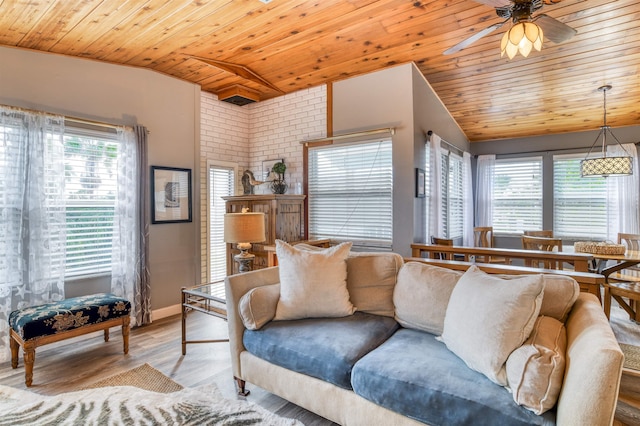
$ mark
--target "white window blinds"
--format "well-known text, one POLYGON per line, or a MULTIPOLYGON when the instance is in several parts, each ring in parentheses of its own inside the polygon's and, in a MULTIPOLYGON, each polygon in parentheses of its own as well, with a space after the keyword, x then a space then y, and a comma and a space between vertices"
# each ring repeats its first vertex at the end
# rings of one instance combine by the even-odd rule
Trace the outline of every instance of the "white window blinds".
POLYGON ((352 241, 355 246, 370 248, 391 248, 392 240, 393 177, 392 166, 392 145, 390 140, 314 147, 309 149, 308 197, 309 213, 309 234, 311 238, 329 238, 341 241, 352 241))
POLYGON ((224 240, 224 225, 225 201, 220 197, 233 195, 235 191, 234 187, 235 183, 234 179, 235 171, 232 167, 210 166, 209 169, 209 278, 209 282, 214 282, 223 280, 227 274, 226 249, 226 244, 224 240))
POLYGON ((65 132, 65 192, 67 236, 66 245, 66 258, 65 277, 71 277, 94 274, 111 272, 111 260, 115 201, 117 189, 117 160, 119 144, 108 132, 101 132, 66 127, 65 132))
POLYGON ((493 196, 494 203, 493 212, 493 227, 495 233, 521 234, 525 230, 542 230, 542 157, 527 157, 529 158, 497 159, 495 165, 493 196))
POLYGON ((553 159, 554 211, 554 235, 561 237, 568 237, 585 238, 599 240, 606 240, 607 234, 607 184, 605 178, 599 177, 581 178, 580 163, 585 155, 573 154, 567 155, 555 155, 553 159))

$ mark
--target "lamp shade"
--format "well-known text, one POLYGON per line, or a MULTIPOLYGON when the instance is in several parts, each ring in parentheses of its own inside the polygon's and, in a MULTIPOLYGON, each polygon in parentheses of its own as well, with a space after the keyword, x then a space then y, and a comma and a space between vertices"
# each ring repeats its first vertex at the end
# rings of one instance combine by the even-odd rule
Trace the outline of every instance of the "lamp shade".
POLYGON ((265 217, 264 213, 258 212, 247 212, 245 213, 228 213, 224 215, 224 240, 229 243, 256 243, 266 241, 265 232, 265 217))
POLYGON ((581 176, 584 177, 620 176, 633 175, 632 157, 628 156, 620 156, 618 157, 603 157, 581 160, 581 176))

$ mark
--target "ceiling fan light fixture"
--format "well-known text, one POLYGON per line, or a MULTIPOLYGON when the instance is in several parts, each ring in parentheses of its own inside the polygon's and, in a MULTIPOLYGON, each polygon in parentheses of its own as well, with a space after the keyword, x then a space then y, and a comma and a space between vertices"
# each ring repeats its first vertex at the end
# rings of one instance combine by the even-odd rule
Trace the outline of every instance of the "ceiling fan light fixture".
POLYGON ((503 36, 501 42, 501 58, 506 54, 511 60, 518 52, 524 57, 528 56, 532 49, 541 50, 543 41, 543 31, 538 25, 532 22, 519 22, 514 25, 503 36))

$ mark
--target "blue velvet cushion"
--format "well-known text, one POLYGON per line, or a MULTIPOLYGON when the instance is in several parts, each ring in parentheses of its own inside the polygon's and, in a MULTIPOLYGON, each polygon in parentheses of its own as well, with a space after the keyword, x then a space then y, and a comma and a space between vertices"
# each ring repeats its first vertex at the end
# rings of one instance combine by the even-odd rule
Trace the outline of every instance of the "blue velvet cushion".
POLYGON ((270 322, 259 330, 245 330, 243 340, 245 348, 253 354, 272 363, 300 373, 321 379, 346 389, 351 389, 351 371, 354 364, 366 354, 381 344, 399 328, 394 318, 357 312, 351 316, 336 318, 308 319, 270 322))
POLYGON ((78 328, 83 326, 108 320, 130 314, 131 305, 129 301, 108 293, 101 293, 85 296, 71 298, 56 302, 15 310, 9 315, 9 326, 21 336, 24 341, 37 337, 54 334, 78 328))
POLYGON ((404 415, 433 426, 474 425, 528 425, 555 424, 555 410, 548 411, 543 416, 538 416, 515 403, 507 389, 493 383, 482 374, 469 369, 461 359, 451 352, 431 334, 415 330, 400 329, 390 339, 356 363, 352 373, 352 388, 357 394, 377 404, 404 415))

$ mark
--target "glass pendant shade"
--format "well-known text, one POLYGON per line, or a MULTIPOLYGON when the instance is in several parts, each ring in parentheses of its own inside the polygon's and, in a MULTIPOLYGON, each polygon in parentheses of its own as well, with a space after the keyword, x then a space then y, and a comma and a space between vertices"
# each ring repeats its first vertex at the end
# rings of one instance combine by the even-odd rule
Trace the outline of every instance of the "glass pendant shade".
POLYGON ((530 22, 519 22, 511 27, 511 29, 504 34, 501 41, 501 58, 506 53, 510 60, 519 52, 524 57, 528 56, 532 49, 541 50, 543 41, 543 31, 537 24, 530 22))

